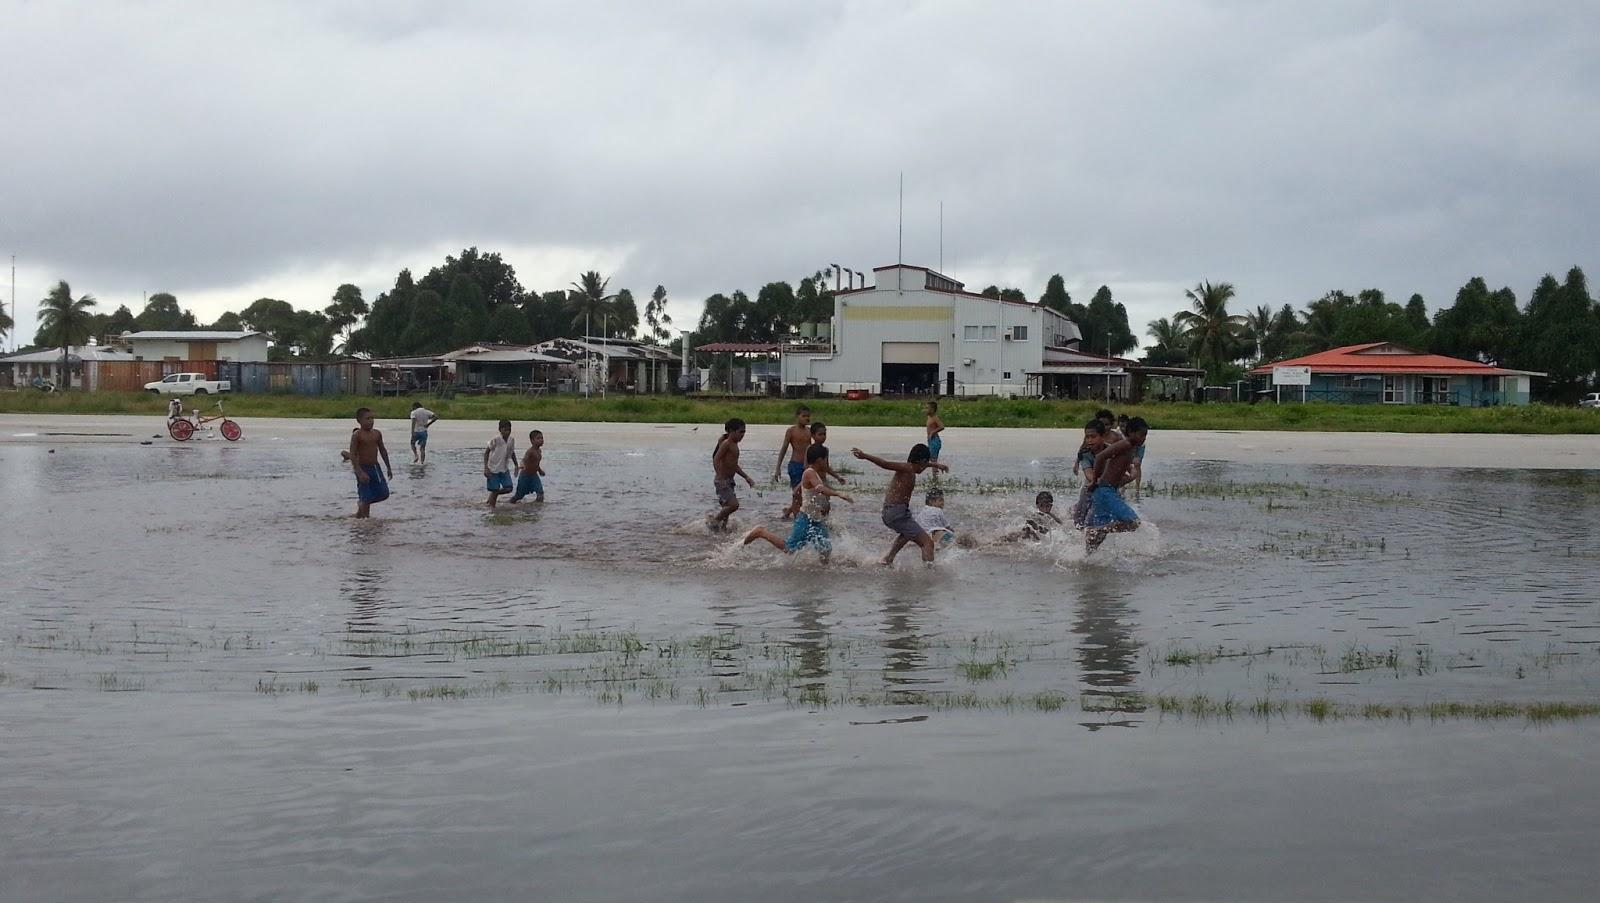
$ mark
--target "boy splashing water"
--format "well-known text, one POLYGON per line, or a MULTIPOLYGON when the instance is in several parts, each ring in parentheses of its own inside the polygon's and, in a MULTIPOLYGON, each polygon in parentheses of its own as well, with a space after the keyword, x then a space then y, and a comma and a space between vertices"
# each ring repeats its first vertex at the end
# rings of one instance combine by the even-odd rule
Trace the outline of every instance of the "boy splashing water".
POLYGON ((886 491, 882 512, 883 524, 899 534, 881 564, 891 567, 895 557, 906 544, 913 542, 920 547, 925 565, 934 561, 934 541, 917 523, 910 510, 910 501, 915 489, 916 476, 929 468, 939 472, 948 472, 948 467, 931 461, 928 446, 920 443, 912 447, 906 462, 892 462, 867 453, 858 448, 851 449, 853 455, 894 473, 886 491))
POLYGON ((509 420, 501 419, 498 424, 498 434, 488 442, 484 452, 483 469, 488 493, 487 506, 492 509, 496 507, 499 496, 514 491, 511 474, 516 468, 517 460, 512 434, 512 425, 509 420))
POLYGON ((516 492, 508 501, 515 503, 530 495, 535 496, 535 501, 542 502, 544 497, 541 477, 545 475, 542 469, 542 449, 544 438, 541 430, 531 430, 528 435, 529 447, 524 454, 516 484, 516 492))
POLYGON ((1148 427, 1143 418, 1135 417, 1128 422, 1125 435, 1120 440, 1106 446, 1096 455, 1093 475, 1090 511, 1086 524, 1086 551, 1092 553, 1103 543, 1107 535, 1113 532, 1129 532, 1139 529, 1139 516, 1119 494, 1118 489, 1131 479, 1131 469, 1137 449, 1143 446, 1148 434, 1148 427))
POLYGON ((720 510, 708 520, 708 525, 714 532, 727 529, 728 519, 740 506, 735 487, 734 476, 742 477, 750 487, 754 488, 753 480, 739 466, 739 444, 746 434, 746 424, 741 418, 731 418, 725 422, 725 432, 717 441, 712 458, 714 473, 714 487, 720 510))
POLYGON ((774 471, 773 482, 778 482, 787 455, 787 472, 790 487, 793 492, 791 504, 784 509, 783 516, 786 519, 795 515, 801 507, 800 493, 799 489, 803 474, 807 468, 807 451, 812 444, 810 427, 811 411, 807 406, 802 405, 796 408, 795 423, 786 429, 774 471))
POLYGON ((827 563, 831 554, 831 538, 827 523, 830 512, 830 499, 836 497, 853 504, 853 497, 828 487, 823 477, 828 469, 828 451, 825 445, 811 445, 806 452, 807 467, 801 478, 800 488, 804 495, 804 502, 795 517, 793 527, 787 541, 761 526, 753 530, 743 539, 746 545, 759 539, 764 540, 785 553, 793 553, 808 547, 815 547, 819 552, 823 563, 827 563))

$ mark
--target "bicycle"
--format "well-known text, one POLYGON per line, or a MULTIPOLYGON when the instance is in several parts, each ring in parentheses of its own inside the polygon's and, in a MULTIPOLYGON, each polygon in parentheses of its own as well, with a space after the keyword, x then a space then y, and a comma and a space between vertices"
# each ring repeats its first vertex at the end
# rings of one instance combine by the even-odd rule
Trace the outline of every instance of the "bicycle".
POLYGON ((193 409, 190 415, 169 419, 168 427, 170 436, 176 441, 187 441, 199 430, 210 432, 219 428, 209 425, 220 420, 220 432, 223 438, 231 442, 239 440, 242 436, 242 429, 237 422, 227 418, 223 410, 223 403, 220 398, 215 405, 218 413, 213 416, 203 416, 198 409, 193 409))

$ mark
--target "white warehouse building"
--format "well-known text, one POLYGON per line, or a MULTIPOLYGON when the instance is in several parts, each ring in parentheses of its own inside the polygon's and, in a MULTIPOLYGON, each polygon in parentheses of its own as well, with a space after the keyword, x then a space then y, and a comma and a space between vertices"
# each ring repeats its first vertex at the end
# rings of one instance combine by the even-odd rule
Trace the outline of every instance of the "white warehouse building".
POLYGON ((963 283, 927 268, 902 264, 874 268, 875 286, 836 292, 830 339, 783 348, 781 370, 785 390, 835 394, 864 389, 876 394, 997 395, 1029 395, 1030 375, 1037 377, 1049 365, 1077 359, 1073 351, 1082 340, 1077 325, 1057 311, 1038 304, 998 300, 966 291, 963 283))

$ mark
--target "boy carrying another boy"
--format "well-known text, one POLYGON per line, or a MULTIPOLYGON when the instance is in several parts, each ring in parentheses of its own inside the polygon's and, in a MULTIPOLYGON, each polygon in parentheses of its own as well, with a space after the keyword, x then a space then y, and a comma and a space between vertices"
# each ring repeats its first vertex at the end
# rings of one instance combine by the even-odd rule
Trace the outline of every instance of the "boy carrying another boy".
POLYGON ((347 456, 351 462, 357 482, 358 498, 357 518, 369 518, 371 504, 386 500, 390 496, 384 470, 388 470, 388 478, 392 479, 392 469, 381 432, 373 428, 373 416, 370 408, 362 407, 356 413, 358 428, 352 432, 347 456), (381 457, 383 469, 379 469, 378 462, 381 457))
POLYGON ((750 487, 754 488, 753 480, 739 466, 739 444, 746 434, 746 424, 741 418, 731 418, 725 422, 725 433, 717 440, 712 459, 714 474, 714 487, 720 510, 707 523, 713 531, 726 530, 729 516, 740 508, 735 488, 734 476, 743 477, 750 487))
POLYGON ((910 510, 910 501, 915 488, 916 476, 929 468, 939 472, 948 472, 948 467, 931 461, 928 447, 920 442, 911 449, 906 462, 892 462, 867 453, 858 448, 851 449, 853 455, 894 473, 886 491, 882 512, 882 522, 898 535, 881 564, 891 567, 898 552, 909 542, 915 542, 921 550, 924 563, 931 564, 934 559, 934 544, 932 538, 917 523, 910 510))
POLYGON ((499 495, 511 493, 513 489, 511 473, 516 468, 517 458, 511 433, 512 425, 509 420, 501 419, 498 424, 498 433, 487 445, 484 453, 483 468, 488 493, 487 506, 495 509, 499 495))
POLYGON ((545 499, 541 479, 544 474, 542 467, 542 454, 543 436, 541 430, 533 430, 528 433, 529 447, 524 455, 516 484, 516 491, 509 501, 515 503, 529 495, 534 495, 536 501, 541 502, 545 499))
POLYGON ((1131 479, 1131 468, 1137 449, 1143 445, 1148 435, 1148 427, 1143 418, 1136 417, 1129 420, 1124 437, 1106 446, 1096 456, 1091 485, 1092 489, 1090 513, 1086 523, 1086 550, 1091 553, 1097 549, 1109 533, 1135 531, 1139 525, 1138 515, 1119 494, 1118 488, 1131 479))

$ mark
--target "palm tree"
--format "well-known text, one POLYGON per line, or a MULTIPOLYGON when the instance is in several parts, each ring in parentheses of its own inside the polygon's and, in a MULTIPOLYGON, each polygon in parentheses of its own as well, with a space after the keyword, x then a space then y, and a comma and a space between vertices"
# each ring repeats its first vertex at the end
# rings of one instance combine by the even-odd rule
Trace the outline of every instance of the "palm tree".
POLYGON ((53 344, 62 348, 62 363, 61 368, 62 388, 70 388, 71 374, 69 363, 69 349, 71 345, 84 343, 89 335, 92 315, 89 310, 97 304, 93 296, 87 294, 75 300, 66 281, 62 279, 39 305, 38 318, 41 324, 41 334, 49 336, 53 344))
POLYGON ((1245 315, 1245 325, 1248 335, 1253 339, 1256 349, 1255 357, 1258 362, 1264 357, 1264 347, 1273 330, 1275 315, 1270 306, 1261 305, 1245 315))
POLYGON ((1229 283, 1200 282, 1195 288, 1184 292, 1193 309, 1175 314, 1174 324, 1183 329, 1193 358, 1198 362, 1211 365, 1210 370, 1214 374, 1220 371, 1222 366, 1236 357, 1245 329, 1244 318, 1227 312, 1227 301, 1235 295, 1235 288, 1229 283))
POLYGON ((1169 350, 1178 350, 1184 345, 1184 334, 1182 329, 1166 318, 1161 318, 1148 323, 1147 334, 1155 340, 1156 344, 1169 350))
POLYGON ((6 312, 3 306, 0 306, 0 341, 8 336, 14 326, 14 321, 6 312))
MULTIPOLYGON (((592 318, 606 313, 615 296, 605 294, 610 279, 605 279, 596 271, 588 271, 581 274, 580 280, 571 284, 573 288, 569 293, 566 309, 573 317, 574 327, 580 314, 584 324, 584 335, 586 342, 591 334, 590 329, 592 318)), ((589 393, 592 364, 585 351, 585 394, 589 393)))

